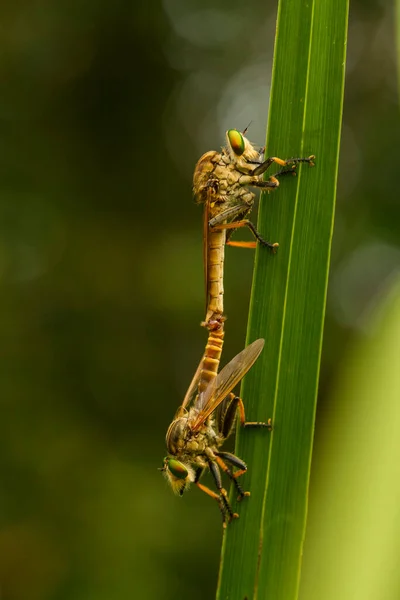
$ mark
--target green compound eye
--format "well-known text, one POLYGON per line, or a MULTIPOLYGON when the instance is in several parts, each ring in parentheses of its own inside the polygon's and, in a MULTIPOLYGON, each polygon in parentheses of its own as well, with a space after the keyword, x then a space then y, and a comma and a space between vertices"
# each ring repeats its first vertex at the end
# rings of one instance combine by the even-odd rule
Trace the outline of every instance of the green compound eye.
POLYGON ((166 463, 169 470, 173 476, 174 476, 178 479, 186 479, 188 475, 188 471, 184 465, 180 462, 174 459, 168 458, 170 459, 166 459, 166 463))
POLYGON ((237 156, 241 156, 245 149, 245 144, 243 136, 240 132, 234 129, 230 129, 232 130, 228 130, 227 134, 229 142, 233 151, 237 156))

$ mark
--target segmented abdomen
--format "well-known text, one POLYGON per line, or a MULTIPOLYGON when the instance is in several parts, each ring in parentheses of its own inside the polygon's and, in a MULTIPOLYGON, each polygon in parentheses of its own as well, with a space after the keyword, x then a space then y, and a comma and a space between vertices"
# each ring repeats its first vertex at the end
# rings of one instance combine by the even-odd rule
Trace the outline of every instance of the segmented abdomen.
POLYGON ((223 321, 220 321, 216 330, 210 330, 209 333, 203 361, 203 366, 200 375, 198 387, 199 395, 206 390, 212 381, 217 376, 222 350, 224 338, 224 330, 223 321))
POLYGON ((224 265, 224 254, 226 238, 226 230, 213 232, 211 230, 208 235, 207 268, 207 283, 208 299, 207 312, 205 322, 207 323, 215 316, 222 316, 223 312, 223 299, 224 289, 223 285, 224 265))

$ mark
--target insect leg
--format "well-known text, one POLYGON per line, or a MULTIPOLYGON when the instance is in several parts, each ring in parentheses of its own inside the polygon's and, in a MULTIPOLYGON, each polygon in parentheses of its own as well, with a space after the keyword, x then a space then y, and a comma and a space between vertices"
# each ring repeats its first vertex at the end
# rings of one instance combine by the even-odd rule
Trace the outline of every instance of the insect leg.
POLYGON ((216 486, 220 493, 220 497, 225 508, 230 517, 230 521, 234 518, 238 518, 238 514, 233 512, 228 500, 227 493, 225 489, 223 488, 222 484, 221 475, 217 463, 209 459, 208 463, 210 470, 215 482, 216 486))
MULTIPOLYGON (((248 220, 243 218, 249 213, 251 209, 247 204, 241 204, 231 207, 209 220, 209 227, 211 231, 229 230, 227 236, 226 244, 237 247, 255 248, 256 244, 249 242, 231 242, 229 239, 235 229, 246 226, 249 227, 255 237, 261 244, 270 248, 275 252, 279 244, 275 243, 271 243, 265 240, 261 236, 254 225, 248 220), (231 222, 226 223, 227 219, 231 222)), ((273 187, 277 187, 279 184, 278 180, 275 180, 277 184, 273 187)), ((267 182, 257 182, 260 183, 269 183, 267 182)))
POLYGON ((223 524, 224 529, 226 526, 226 510, 225 506, 221 500, 221 499, 220 495, 219 495, 209 488, 198 482, 196 482, 197 487, 204 492, 209 496, 217 501, 222 516, 223 524))
MULTIPOLYGON (((246 463, 236 456, 229 452, 223 451, 217 453, 217 456, 221 457, 224 461, 226 461, 230 463, 241 471, 241 474, 247 471, 247 467, 246 463)), ((234 474, 236 477, 236 472, 234 474)))
POLYGON ((285 165, 295 164, 302 163, 307 163, 311 166, 315 166, 314 163, 315 155, 311 155, 308 157, 295 157, 289 158, 285 160, 285 165))
POLYGON ((238 404, 239 413, 241 425, 244 427, 263 428, 268 428, 271 432, 272 428, 272 424, 271 419, 268 419, 267 423, 263 422, 252 422, 246 421, 245 416, 245 411, 243 402, 241 398, 237 397, 236 397, 238 404))
POLYGON ((245 241, 229 241, 225 244, 234 247, 254 249, 257 247, 257 242, 245 241))
POLYGON ((242 487, 237 480, 237 476, 238 477, 247 471, 247 466, 239 459, 228 453, 223 452, 216 454, 216 459, 218 464, 234 484, 236 489, 238 493, 238 499, 239 501, 245 497, 250 496, 250 492, 245 492, 242 487), (223 459, 224 457, 228 462, 232 458, 237 460, 231 461, 234 465, 240 463, 243 468, 239 471, 233 473, 226 464, 223 459))
MULTIPOLYGON (((239 469, 233 473, 233 477, 236 478, 240 477, 242 475, 247 472, 247 465, 240 459, 236 456, 230 453, 226 452, 222 452, 217 454, 222 457, 225 461, 229 462, 239 469)), ((251 493, 247 492, 246 495, 251 493)))
POLYGON ((209 496, 217 501, 222 516, 223 522, 223 526, 226 527, 226 509, 225 505, 221 499, 220 495, 215 493, 214 491, 200 483, 199 480, 204 471, 204 468, 200 467, 196 470, 194 483, 198 486, 197 487, 209 496))
POLYGON ((278 182, 278 179, 276 178, 286 175, 290 175, 295 176, 297 175, 296 168, 297 165, 294 165, 288 169, 284 169, 278 172, 271 175, 269 179, 272 180, 276 179, 278 182))
MULTIPOLYGON (((209 227, 211 231, 220 231, 223 229, 228 229, 225 243, 228 244, 231 236, 236 228, 233 224, 229 229, 221 226, 228 222, 230 223, 242 221, 252 209, 247 203, 240 203, 230 207, 217 215, 209 221, 209 227)), ((241 247, 246 247, 255 248, 257 244, 251 243, 244 243, 242 246, 240 242, 228 245, 235 245, 241 247)))
MULTIPOLYGON (((279 243, 272 243, 265 240, 258 232, 256 228, 252 222, 247 219, 243 219, 243 220, 230 223, 221 224, 216 228, 221 229, 235 229, 244 227, 248 227, 260 244, 269 248, 275 253, 277 248, 279 247, 279 243)), ((256 244, 249 242, 237 242, 228 240, 227 245, 239 247, 245 247, 254 248, 256 244)))
POLYGON ((255 168, 251 174, 255 176, 258 176, 262 174, 270 167, 273 162, 282 166, 286 166, 287 162, 283 159, 281 159, 277 157, 269 157, 263 161, 259 166, 255 168))
POLYGON ((256 178, 248 182, 248 185, 259 188, 264 189, 275 189, 280 186, 279 185, 279 181, 272 176, 267 180, 260 180, 256 178))
POLYGON ((291 164, 296 164, 304 162, 310 164, 310 166, 314 166, 313 160, 315 159, 315 155, 310 156, 305 158, 299 158, 295 157, 287 159, 282 159, 275 157, 271 157, 267 158, 264 162, 253 170, 252 175, 258 176, 264 173, 269 167, 273 162, 282 166, 287 166, 291 164))
POLYGON ((218 227, 223 224, 228 220, 229 222, 242 219, 246 215, 251 211, 252 206, 250 206, 244 202, 240 202, 224 210, 209 220, 208 224, 210 228, 218 230, 218 227))
POLYGON ((202 475, 204 471, 204 468, 200 467, 198 467, 195 472, 195 476, 194 483, 197 484, 199 482, 200 478, 202 475))

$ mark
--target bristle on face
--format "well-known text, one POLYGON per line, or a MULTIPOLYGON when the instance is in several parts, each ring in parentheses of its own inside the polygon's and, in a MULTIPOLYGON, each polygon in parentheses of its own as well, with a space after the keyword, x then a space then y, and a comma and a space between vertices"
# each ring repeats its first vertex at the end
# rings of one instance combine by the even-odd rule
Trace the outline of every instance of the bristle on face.
POLYGON ((195 473, 192 467, 179 461, 170 457, 166 457, 164 460, 164 466, 162 470, 172 489, 175 494, 182 496, 185 491, 189 489, 190 485, 195 479, 195 473))

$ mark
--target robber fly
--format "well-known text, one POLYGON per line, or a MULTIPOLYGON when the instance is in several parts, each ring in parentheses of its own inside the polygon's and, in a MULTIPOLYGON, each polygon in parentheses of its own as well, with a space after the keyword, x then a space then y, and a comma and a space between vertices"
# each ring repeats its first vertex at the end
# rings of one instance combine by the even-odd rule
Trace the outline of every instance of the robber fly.
POLYGON ((275 157, 263 158, 265 148, 255 148, 245 136, 246 130, 242 133, 234 129, 229 129, 226 134, 226 146, 222 148, 221 152, 209 151, 200 158, 195 168, 193 182, 193 190, 197 203, 204 203, 203 240, 203 250, 207 311, 204 326, 218 314, 223 314, 223 280, 224 248, 225 244, 238 247, 254 248, 257 242, 275 251, 279 243, 270 243, 261 236, 252 222, 246 218, 254 205, 255 193, 248 188, 258 188, 269 192, 275 190, 279 185, 278 177, 287 174, 295 174, 294 170, 298 163, 306 162, 312 165, 314 157, 282 159, 275 157), (231 241, 230 237, 234 230, 241 227, 248 227, 257 241, 251 242, 231 241), (264 180, 263 175, 273 163, 285 168, 264 180))
POLYGON ((243 460, 231 453, 221 451, 221 447, 235 428, 236 415, 238 410, 241 424, 245 427, 259 427, 271 429, 270 422, 246 422, 243 401, 231 392, 256 361, 264 346, 264 339, 258 339, 232 359, 209 384, 206 388, 198 391, 198 381, 203 365, 204 356, 201 361, 183 402, 178 411, 166 434, 166 442, 168 454, 161 469, 172 487, 173 491, 181 496, 193 483, 217 502, 221 512, 224 526, 238 515, 231 507, 226 490, 222 484, 221 469, 233 483, 238 493, 239 500, 249 495, 238 482, 238 477, 247 471, 247 467, 243 460), (217 493, 199 482, 200 477, 206 469, 210 470, 216 486, 217 493))

